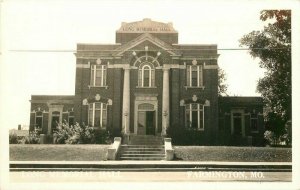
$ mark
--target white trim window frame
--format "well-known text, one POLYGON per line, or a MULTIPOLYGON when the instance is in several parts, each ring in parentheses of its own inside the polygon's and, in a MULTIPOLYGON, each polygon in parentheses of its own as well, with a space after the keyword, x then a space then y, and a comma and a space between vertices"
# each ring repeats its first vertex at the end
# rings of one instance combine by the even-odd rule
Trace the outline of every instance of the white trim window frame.
POLYGON ((106 80, 107 70, 106 65, 92 65, 91 68, 91 76, 90 85, 95 87, 100 86, 98 87, 102 87, 106 86, 106 80))
POLYGON ((202 65, 188 65, 187 68, 187 87, 203 87, 203 69, 202 65), (196 73, 196 83, 198 84, 194 84, 193 79, 194 79, 193 74, 196 73))
POLYGON ((151 65, 147 63, 144 64, 140 66, 142 67, 140 67, 138 72, 139 72, 138 80, 139 82, 138 86, 141 87, 146 87, 144 88, 150 87, 154 87, 155 81, 155 71, 152 65, 151 65), (145 72, 150 72, 148 73, 149 79, 148 78, 149 82, 145 81, 145 72))
POLYGON ((106 128, 107 122, 107 104, 98 102, 93 103, 89 104, 88 119, 89 126, 90 125, 96 127, 106 128), (98 121, 96 120, 99 120, 99 123, 98 121), (96 123, 98 122, 98 124, 96 123))
POLYGON ((185 111, 186 119, 186 124, 190 124, 192 126, 188 126, 191 127, 193 126, 193 112, 197 111, 197 129, 200 130, 204 130, 204 105, 196 103, 190 103, 192 104, 187 104, 185 108, 186 108, 186 113, 185 111))

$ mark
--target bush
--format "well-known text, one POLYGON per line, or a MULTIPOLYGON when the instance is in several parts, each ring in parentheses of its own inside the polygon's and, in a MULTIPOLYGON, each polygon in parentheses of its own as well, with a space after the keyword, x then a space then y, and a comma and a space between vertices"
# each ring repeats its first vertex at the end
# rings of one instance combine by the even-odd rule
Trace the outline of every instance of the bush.
POLYGON ((99 129, 89 126, 83 125, 81 126, 77 123, 74 125, 69 126, 67 123, 61 123, 63 124, 58 124, 57 130, 54 134, 54 142, 60 144, 107 144, 111 142, 111 136, 109 132, 107 130, 99 129))
POLYGON ((16 133, 10 133, 9 136, 9 143, 12 144, 39 144, 40 138, 40 137, 37 131, 30 131, 28 136, 20 136, 18 137, 16 133))
POLYGON ((38 131, 30 131, 29 134, 30 135, 25 137, 25 142, 23 143, 28 144, 39 144, 40 140, 40 136, 38 131))
POLYGON ((16 133, 9 133, 9 144, 18 144, 18 138, 16 133))

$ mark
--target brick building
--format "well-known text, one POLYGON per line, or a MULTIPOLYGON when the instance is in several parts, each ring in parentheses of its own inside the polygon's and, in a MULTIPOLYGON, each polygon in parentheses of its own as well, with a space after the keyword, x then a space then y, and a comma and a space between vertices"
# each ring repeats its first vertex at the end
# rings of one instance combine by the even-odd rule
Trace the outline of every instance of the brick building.
POLYGON ((263 132, 262 103, 261 98, 239 97, 218 97, 218 58, 217 45, 211 44, 205 45, 201 44, 191 45, 178 44, 178 32, 173 28, 172 23, 166 23, 156 22, 149 19, 145 19, 141 21, 129 23, 122 23, 121 27, 116 31, 116 44, 77 44, 76 61, 76 73, 75 96, 32 96, 30 122, 31 130, 38 128, 42 133, 51 135, 57 123, 65 121, 72 125, 76 122, 83 123, 96 127, 110 130, 116 134, 121 133, 125 136, 134 135, 148 135, 165 136, 168 128, 176 125, 196 132, 202 140, 201 144, 215 145, 220 144, 238 144, 243 143, 253 136, 257 142, 261 141, 263 132))

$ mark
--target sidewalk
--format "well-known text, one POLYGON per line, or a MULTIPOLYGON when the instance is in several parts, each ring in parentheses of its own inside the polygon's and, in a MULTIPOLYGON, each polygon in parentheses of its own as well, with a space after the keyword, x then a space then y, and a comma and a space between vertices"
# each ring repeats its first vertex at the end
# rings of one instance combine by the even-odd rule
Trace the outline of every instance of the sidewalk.
POLYGON ((221 162, 209 161, 205 162, 175 161, 10 161, 10 171, 275 171, 292 172, 292 162, 221 162))

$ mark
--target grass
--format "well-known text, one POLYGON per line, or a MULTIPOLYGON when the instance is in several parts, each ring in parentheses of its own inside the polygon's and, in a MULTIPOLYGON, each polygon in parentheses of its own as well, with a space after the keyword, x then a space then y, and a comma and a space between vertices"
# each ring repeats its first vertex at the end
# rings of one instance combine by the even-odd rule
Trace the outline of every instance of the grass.
POLYGON ((40 145, 42 144, 35 145, 18 144, 14 145, 10 145, 9 150, 10 161, 97 161, 106 160, 106 152, 109 145, 51 145, 40 145))
MULTIPOLYGON (((291 148, 257 147, 237 147, 215 146, 174 146, 175 152, 175 159, 185 161, 224 161, 237 162, 241 161, 250 162, 292 162, 292 152, 291 148)), ((9 153, 11 161, 99 161, 106 160, 106 152, 109 145, 43 145, 39 144, 35 145, 19 144, 15 145, 11 144, 9 153)))
POLYGON ((218 146, 174 146, 176 160, 191 161, 223 161, 240 162, 238 161, 245 162, 292 162, 292 148, 264 147, 240 147, 218 146))

